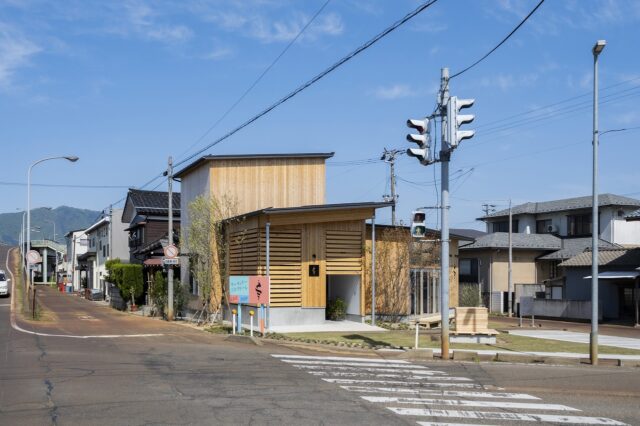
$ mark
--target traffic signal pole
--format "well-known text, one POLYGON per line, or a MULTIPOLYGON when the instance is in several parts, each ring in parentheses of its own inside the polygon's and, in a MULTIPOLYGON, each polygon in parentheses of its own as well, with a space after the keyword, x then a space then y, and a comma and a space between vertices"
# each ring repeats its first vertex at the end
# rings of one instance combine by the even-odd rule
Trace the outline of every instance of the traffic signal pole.
POLYGON ((442 122, 441 128, 442 132, 440 159, 441 167, 441 263, 440 291, 441 311, 441 355, 442 359, 449 359, 449 224, 448 220, 449 200, 449 172, 450 150, 447 145, 449 142, 447 136, 447 118, 446 113, 449 95, 448 85, 449 83, 449 72, 448 68, 442 68, 441 75, 440 103, 442 122))

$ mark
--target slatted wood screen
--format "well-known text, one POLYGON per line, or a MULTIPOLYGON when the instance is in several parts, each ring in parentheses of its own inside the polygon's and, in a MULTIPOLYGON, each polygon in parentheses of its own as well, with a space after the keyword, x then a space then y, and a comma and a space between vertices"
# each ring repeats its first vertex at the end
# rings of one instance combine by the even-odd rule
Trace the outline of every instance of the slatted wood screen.
POLYGON ((326 273, 336 275, 360 275, 362 271, 362 262, 363 252, 362 231, 334 231, 326 230, 326 273))
POLYGON ((258 232, 257 228, 249 230, 232 233, 229 240, 229 275, 258 275, 258 263, 259 257, 258 232))
MULTIPOLYGON (((302 251, 301 230, 279 230, 270 232, 270 261, 271 303, 271 307, 300 307, 302 303, 302 251)), ((266 261, 266 233, 263 231, 261 235, 261 270, 265 273, 266 261)))

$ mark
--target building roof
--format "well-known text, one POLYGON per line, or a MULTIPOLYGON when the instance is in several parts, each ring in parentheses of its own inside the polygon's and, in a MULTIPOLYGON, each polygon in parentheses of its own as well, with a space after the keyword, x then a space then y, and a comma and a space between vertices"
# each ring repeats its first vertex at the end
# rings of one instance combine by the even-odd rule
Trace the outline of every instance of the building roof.
MULTIPOLYGON (((512 249, 519 249, 548 250, 557 250, 561 248, 561 239, 551 234, 536 234, 512 233, 512 249)), ((478 238, 472 243, 460 247, 460 250, 483 249, 491 248, 498 249, 508 248, 508 244, 509 234, 505 232, 497 232, 484 235, 478 238)))
POLYGON ((109 217, 103 217, 103 218, 99 220, 95 223, 93 224, 84 231, 85 233, 89 233, 104 225, 109 223, 110 221, 109 217))
MULTIPOLYGON (((129 189, 125 206, 130 203, 137 215, 151 215, 168 216, 168 192, 160 191, 153 191, 133 189, 129 189)), ((173 216, 180 217, 180 192, 173 192, 172 197, 173 216)), ((125 214, 131 209, 124 208, 123 213, 123 222, 129 222, 125 218, 125 214)))
MULTIPOLYGON (((590 250, 592 246, 592 241, 591 237, 586 237, 584 238, 567 238, 561 240, 562 248, 559 250, 549 254, 540 257, 541 260, 566 260, 578 255, 588 249, 590 250)), ((600 239, 598 245, 600 249, 619 248, 621 247, 604 240, 600 239)))
POLYGON ((467 240, 472 241, 482 236, 487 234, 486 232, 474 229, 462 228, 450 228, 450 234, 454 234, 460 237, 467 240))
POLYGON ((334 152, 328 153, 295 153, 273 154, 262 154, 228 155, 210 155, 201 157, 183 168, 173 175, 178 179, 191 170, 198 167, 203 163, 210 161, 231 160, 277 159, 298 158, 316 158, 327 159, 333 157, 334 152))
POLYGON ((627 221, 633 221, 640 220, 640 209, 638 209, 626 215, 625 217, 627 221))
MULTIPOLYGON (((616 267, 622 267, 634 269, 640 267, 640 248, 625 249, 623 248, 617 248, 613 249, 598 250, 598 262, 599 266, 616 267)), ((559 266, 566 267, 590 267, 592 264, 592 252, 588 250, 561 263, 559 266)))
MULTIPOLYGON (((542 202, 529 202, 512 207, 512 215, 529 214, 538 214, 590 208, 592 207, 592 196, 585 196, 542 202)), ((607 194, 599 194, 598 203, 599 207, 610 206, 636 206, 640 207, 640 200, 618 195, 606 193, 607 194)), ((510 209, 506 209, 478 218, 481 220, 508 216, 510 209)))
POLYGON ((393 205, 393 202, 361 202, 357 203, 351 203, 329 204, 277 208, 270 207, 242 214, 226 219, 229 221, 236 219, 266 214, 273 215, 293 213, 318 212, 334 211, 339 210, 349 210, 365 208, 375 208, 373 209, 388 207, 393 205))

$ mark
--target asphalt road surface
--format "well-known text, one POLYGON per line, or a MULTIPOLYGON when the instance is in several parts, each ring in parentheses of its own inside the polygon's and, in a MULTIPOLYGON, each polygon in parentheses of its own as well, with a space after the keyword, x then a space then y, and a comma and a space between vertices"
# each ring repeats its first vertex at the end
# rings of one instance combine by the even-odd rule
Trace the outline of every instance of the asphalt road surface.
POLYGON ((15 329, 11 324, 10 299, 0 299, 0 425, 228 425, 319 425, 544 424, 640 424, 640 370, 627 368, 530 366, 505 364, 436 362, 424 363, 404 361, 381 356, 367 357, 346 353, 332 353, 268 344, 261 346, 226 341, 224 337, 157 320, 133 317, 76 297, 43 292, 44 300, 56 312, 49 323, 33 323, 17 320, 15 329))

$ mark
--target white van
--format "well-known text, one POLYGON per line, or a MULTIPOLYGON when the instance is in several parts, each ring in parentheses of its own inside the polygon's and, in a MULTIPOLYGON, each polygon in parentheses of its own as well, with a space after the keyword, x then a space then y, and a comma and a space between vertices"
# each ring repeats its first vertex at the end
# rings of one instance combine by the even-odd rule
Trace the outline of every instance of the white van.
POLYGON ((4 270, 0 270, 0 296, 9 296, 10 294, 10 289, 9 285, 10 279, 6 278, 6 275, 4 270))

